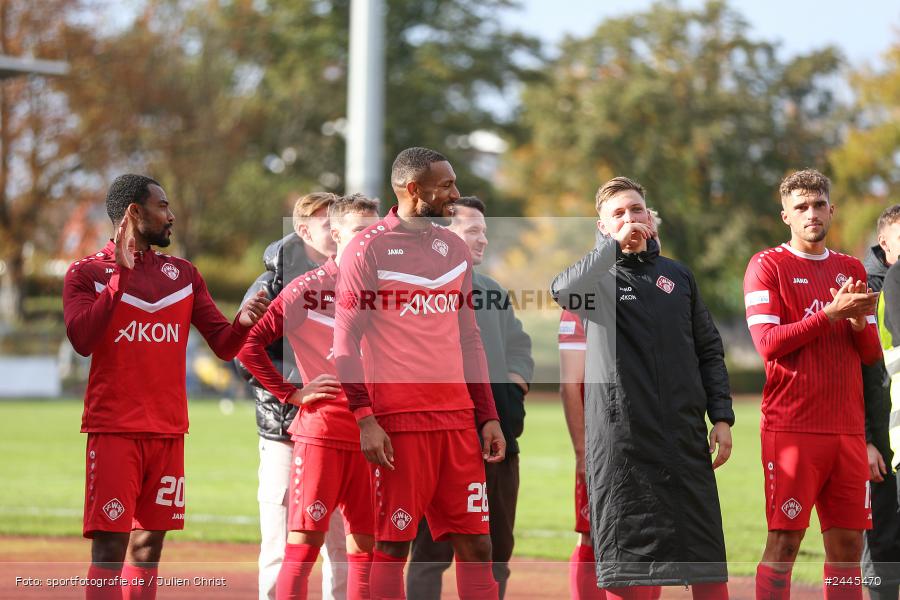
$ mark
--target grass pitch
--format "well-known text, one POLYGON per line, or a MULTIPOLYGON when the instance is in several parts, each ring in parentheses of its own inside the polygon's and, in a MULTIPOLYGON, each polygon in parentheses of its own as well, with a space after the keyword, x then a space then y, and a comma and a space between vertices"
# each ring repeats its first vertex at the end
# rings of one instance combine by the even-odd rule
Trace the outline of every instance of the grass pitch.
MULTIPOLYGON (((82 404, 80 400, 54 401, 0 401, 0 498, 0 535, 81 536, 85 436, 79 432, 82 404)), ((171 534, 171 540, 183 539, 232 542, 258 542, 256 490, 257 446, 253 404, 246 402, 193 401, 190 406, 191 431, 186 440, 186 497, 188 510, 185 531, 171 534)), ((525 433, 521 440, 521 483, 516 528, 516 555, 554 560, 567 560, 575 543, 573 498, 574 460, 560 404, 552 394, 535 395, 529 399, 525 433)), ((731 460, 717 472, 730 568, 734 575, 752 575, 766 539, 758 428, 759 414, 756 402, 736 403, 737 423, 734 429, 734 450, 731 460)), ((814 520, 794 573, 795 580, 814 581, 821 576, 822 553, 818 525, 814 520)))

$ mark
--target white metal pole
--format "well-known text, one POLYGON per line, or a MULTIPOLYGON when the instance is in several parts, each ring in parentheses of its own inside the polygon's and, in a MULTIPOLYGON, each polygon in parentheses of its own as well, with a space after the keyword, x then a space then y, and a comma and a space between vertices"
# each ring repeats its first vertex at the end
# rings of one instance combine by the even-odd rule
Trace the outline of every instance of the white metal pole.
POLYGON ((384 45, 385 15, 383 0, 352 0, 350 12, 350 32, 346 151, 345 178, 345 193, 363 193, 372 197, 379 196, 382 191, 382 170, 384 115, 384 74, 385 68, 384 45))

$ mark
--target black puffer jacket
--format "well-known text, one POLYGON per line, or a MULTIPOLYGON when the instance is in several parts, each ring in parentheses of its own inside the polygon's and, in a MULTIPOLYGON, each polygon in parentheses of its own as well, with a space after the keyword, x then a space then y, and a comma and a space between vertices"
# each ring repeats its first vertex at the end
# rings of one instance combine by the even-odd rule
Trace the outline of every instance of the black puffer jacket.
POLYGON ((682 584, 727 581, 727 566, 719 500, 709 452, 705 419, 733 423, 734 417, 722 341, 707 309, 701 299, 692 273, 684 265, 659 255, 657 243, 651 239, 646 253, 624 255, 615 241, 602 236, 594 250, 554 279, 551 289, 557 303, 583 317, 587 339, 585 378, 586 468, 592 535, 596 552, 598 584, 602 587, 682 584))
MULTIPOLYGON (((244 301, 255 295, 260 289, 265 290, 270 299, 274 299, 288 282, 317 266, 307 257, 303 241, 295 233, 291 234, 270 244, 264 252, 263 259, 266 269, 252 284, 245 295, 244 301)), ((297 411, 297 407, 289 404, 283 404, 260 384, 236 358, 234 364, 237 371, 248 384, 256 400, 256 418, 259 436, 271 440, 286 441, 291 438, 287 431, 297 411)), ((297 388, 302 387, 300 383, 301 379, 287 340, 279 339, 267 348, 267 352, 275 367, 284 375, 286 380, 296 382, 297 388)))

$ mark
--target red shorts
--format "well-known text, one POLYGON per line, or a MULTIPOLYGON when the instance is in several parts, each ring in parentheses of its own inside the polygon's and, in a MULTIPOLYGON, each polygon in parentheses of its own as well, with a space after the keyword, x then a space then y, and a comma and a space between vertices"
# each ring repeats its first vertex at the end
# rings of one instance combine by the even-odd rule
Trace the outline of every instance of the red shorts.
POLYGON ((132 438, 116 434, 89 433, 87 438, 86 459, 85 504, 83 522, 83 536, 92 539, 94 531, 129 532, 134 529, 155 530, 183 530, 185 513, 184 436, 168 438, 132 438))
POLYGON ((434 540, 442 541, 451 533, 466 534, 489 534, 490 528, 485 473, 479 438, 473 428, 460 430, 388 433, 394 452, 394 471, 370 464, 374 477, 376 528, 375 535, 377 540, 390 541, 409 541, 416 537, 418 524, 424 515, 427 520, 434 540))
POLYGON ((590 510, 586 485, 583 475, 576 474, 575 483, 575 532, 581 533, 590 534, 590 510))
POLYGON ((802 530, 809 526, 812 507, 816 508, 823 532, 834 527, 856 530, 871 529, 872 521, 868 479, 869 473, 865 437, 861 435, 850 435, 762 431, 762 460, 765 477, 766 511, 769 530, 802 530))
POLYGON ((289 529, 293 531, 327 531, 331 515, 334 510, 340 510, 343 517, 346 533, 373 535, 374 527, 370 474, 367 461, 359 449, 347 450, 321 446, 298 441, 294 443, 292 462, 293 468, 290 486, 289 529))

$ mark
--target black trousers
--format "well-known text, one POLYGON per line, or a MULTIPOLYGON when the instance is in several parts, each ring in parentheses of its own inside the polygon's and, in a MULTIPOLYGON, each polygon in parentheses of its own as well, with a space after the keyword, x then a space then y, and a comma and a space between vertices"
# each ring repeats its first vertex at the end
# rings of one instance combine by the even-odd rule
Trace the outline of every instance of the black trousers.
POLYGON ((900 521, 900 513, 898 513, 898 495, 900 495, 900 484, 894 472, 887 474, 881 483, 870 482, 871 488, 871 502, 873 517, 873 529, 865 531, 862 561, 862 575, 871 578, 877 577, 881 579, 879 585, 869 585, 870 598, 881 600, 886 599, 897 600, 900 595, 900 521))
MULTIPOLYGON (((512 555, 514 543, 513 533, 519 485, 519 454, 511 454, 503 462, 496 464, 485 463, 487 492, 490 514, 490 531, 492 547, 493 574, 500 587, 500 598, 503 599, 510 572, 508 563, 512 555)), ((443 573, 450 565, 453 558, 453 550, 449 542, 434 542, 426 522, 422 519, 415 539, 412 544, 411 560, 407 571, 406 592, 408 598, 418 600, 440 600, 443 573)))

